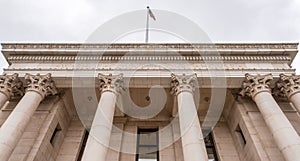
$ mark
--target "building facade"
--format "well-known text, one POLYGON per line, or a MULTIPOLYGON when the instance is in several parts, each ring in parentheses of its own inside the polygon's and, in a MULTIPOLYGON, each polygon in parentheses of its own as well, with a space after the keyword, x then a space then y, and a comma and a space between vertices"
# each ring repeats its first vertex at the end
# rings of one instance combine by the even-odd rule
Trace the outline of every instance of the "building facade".
POLYGON ((7 43, 2 45, 2 52, 9 64, 0 77, 0 160, 19 161, 175 161, 292 161, 300 160, 300 79, 290 65, 298 51, 296 43, 208 44, 36 44, 7 43))

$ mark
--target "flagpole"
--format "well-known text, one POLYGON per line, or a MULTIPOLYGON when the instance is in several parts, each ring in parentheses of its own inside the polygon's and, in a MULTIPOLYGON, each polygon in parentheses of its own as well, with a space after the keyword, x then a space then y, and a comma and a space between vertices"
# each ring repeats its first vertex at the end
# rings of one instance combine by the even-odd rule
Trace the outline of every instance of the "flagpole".
POLYGON ((149 6, 147 6, 147 19, 146 26, 146 30, 145 43, 148 43, 149 29, 149 6))

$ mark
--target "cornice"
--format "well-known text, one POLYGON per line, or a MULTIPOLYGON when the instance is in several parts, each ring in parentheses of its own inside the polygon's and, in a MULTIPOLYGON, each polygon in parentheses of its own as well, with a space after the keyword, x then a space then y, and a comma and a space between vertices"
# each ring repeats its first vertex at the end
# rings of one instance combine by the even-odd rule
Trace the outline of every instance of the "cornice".
POLYGON ((141 48, 148 49, 146 48, 163 49, 169 48, 180 49, 189 49, 193 48, 198 49, 258 49, 293 49, 297 49, 299 43, 218 43, 214 44, 208 43, 202 43, 188 44, 180 43, 174 44, 176 43, 164 44, 150 44, 152 43, 147 44, 143 43, 117 44, 95 44, 97 43, 92 44, 88 43, 83 44, 69 43, 71 44, 63 43, 2 43, 2 50, 15 49, 57 49, 85 49, 89 50, 94 49, 136 49, 141 48))
POLYGON ((139 44, 135 43, 127 44, 79 44, 39 43, 2 43, 2 52, 9 64, 27 62, 59 62, 86 61, 103 61, 107 62, 120 61, 199 61, 212 62, 216 61, 233 62, 249 62, 276 61, 282 63, 286 63, 290 65, 298 51, 297 48, 299 43, 227 43, 207 44, 209 43, 185 44, 181 43, 177 44, 139 44))

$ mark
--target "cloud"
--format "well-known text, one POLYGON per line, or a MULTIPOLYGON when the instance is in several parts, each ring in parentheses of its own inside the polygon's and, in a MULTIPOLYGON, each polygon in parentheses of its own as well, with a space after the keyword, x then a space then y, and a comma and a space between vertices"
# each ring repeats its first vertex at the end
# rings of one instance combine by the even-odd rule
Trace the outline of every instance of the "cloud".
MULTIPOLYGON (((135 0, 62 0, 28 0, 24 1, 20 0, 0 0, 0 42, 83 42, 97 27, 115 16, 134 10, 145 9, 148 4, 153 10, 158 9, 171 11, 185 16, 198 24, 210 37, 215 42, 268 42, 272 41, 283 42, 289 41, 296 42, 300 41, 300 2, 296 0, 262 0, 232 0, 228 1, 214 0, 189 0, 185 1, 177 0, 153 0, 149 1, 135 0)), ((300 68, 300 56, 298 56, 292 66, 300 68)), ((0 55, 1 64, 0 69, 5 64, 0 55)), ((143 42, 143 36, 135 40, 143 42)), ((153 35, 153 39, 160 37, 153 35)))

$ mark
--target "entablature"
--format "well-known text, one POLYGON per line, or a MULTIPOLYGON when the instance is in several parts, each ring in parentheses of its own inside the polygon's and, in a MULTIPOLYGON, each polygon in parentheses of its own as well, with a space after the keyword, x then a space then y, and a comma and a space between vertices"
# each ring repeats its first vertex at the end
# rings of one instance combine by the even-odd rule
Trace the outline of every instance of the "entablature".
POLYGON ((290 64, 298 51, 297 49, 298 43, 225 43, 207 44, 203 43, 193 44, 146 44, 144 43, 140 44, 136 43, 128 44, 68 44, 46 43, 42 44, 38 43, 4 43, 2 46, 2 52, 7 60, 10 64, 15 62, 24 61, 89 61, 87 60, 96 61, 118 61, 122 60, 127 61, 127 60, 144 61, 183 61, 181 60, 190 61, 227 61, 231 62, 238 61, 284 61, 290 64))
POLYGON ((171 73, 176 72, 189 74, 196 73, 201 82, 206 82, 199 85, 199 87, 211 88, 211 85, 206 80, 212 78, 225 78, 227 81, 227 87, 234 88, 240 88, 240 85, 244 78, 245 73, 258 74, 265 74, 272 73, 274 77, 279 77, 280 74, 294 74, 296 71, 289 66, 297 53, 298 43, 245 43, 189 44, 140 44, 136 43, 130 44, 82 44, 34 43, 4 43, 2 46, 2 52, 10 65, 4 72, 8 74, 18 73, 21 78, 27 73, 34 74, 40 73, 43 74, 51 73, 58 87, 72 87, 72 79, 76 77, 76 73, 90 73, 81 75, 79 77, 94 77, 88 74, 95 74, 102 73, 106 74, 113 73, 124 73, 124 77, 130 77, 140 83, 135 83, 135 87, 148 87, 155 84, 150 82, 155 82, 160 81, 164 87, 169 87, 169 79, 171 73))

